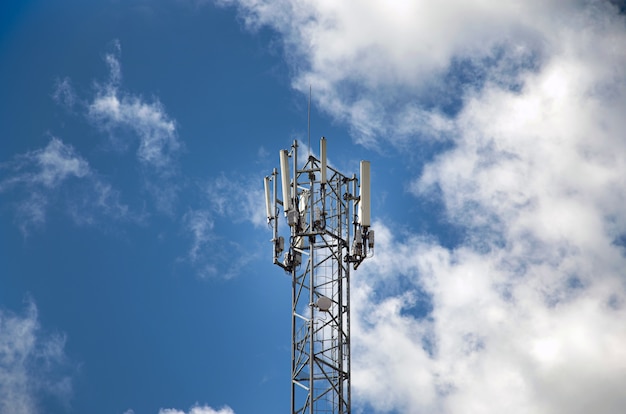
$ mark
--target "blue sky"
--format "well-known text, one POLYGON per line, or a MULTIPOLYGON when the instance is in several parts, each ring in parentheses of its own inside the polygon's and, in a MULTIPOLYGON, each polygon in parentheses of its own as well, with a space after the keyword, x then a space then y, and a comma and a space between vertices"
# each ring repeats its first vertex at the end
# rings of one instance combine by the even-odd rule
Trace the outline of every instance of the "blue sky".
POLYGON ((290 279, 271 263, 271 235, 263 217, 262 178, 278 165, 278 152, 296 139, 307 145, 307 92, 312 88, 311 135, 313 149, 322 135, 328 138, 329 161, 345 174, 357 173, 360 159, 372 161, 373 224, 377 237, 376 256, 361 266, 352 279, 353 408, 355 413, 553 413, 622 412, 626 379, 626 250, 626 139, 626 23, 623 3, 599 0, 579 1, 473 2, 446 0, 435 6, 422 1, 374 2, 134 0, 33 2, 4 1, 0 7, 0 228, 0 413, 230 414, 287 412, 289 408, 290 279))

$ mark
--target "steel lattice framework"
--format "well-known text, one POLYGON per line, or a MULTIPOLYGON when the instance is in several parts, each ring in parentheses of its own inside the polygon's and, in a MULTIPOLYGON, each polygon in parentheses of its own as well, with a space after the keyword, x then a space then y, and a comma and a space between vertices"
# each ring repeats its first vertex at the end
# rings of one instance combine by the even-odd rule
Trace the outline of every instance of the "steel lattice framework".
POLYGON ((350 413, 351 401, 350 370, 350 268, 356 269, 374 247, 374 233, 369 227, 369 162, 361 161, 361 184, 355 175, 348 177, 326 164, 326 140, 322 137, 320 159, 309 154, 302 167, 298 167, 298 143, 294 142, 290 151, 280 151, 282 194, 282 202, 277 196, 278 172, 275 168, 272 175, 265 178, 265 189, 268 221, 273 225, 273 261, 292 276, 291 413, 296 414, 303 413, 350 413), (278 218, 281 205, 289 228, 288 245, 285 251, 285 238, 279 235, 278 218), (294 173, 292 179, 289 164, 292 164, 294 173))

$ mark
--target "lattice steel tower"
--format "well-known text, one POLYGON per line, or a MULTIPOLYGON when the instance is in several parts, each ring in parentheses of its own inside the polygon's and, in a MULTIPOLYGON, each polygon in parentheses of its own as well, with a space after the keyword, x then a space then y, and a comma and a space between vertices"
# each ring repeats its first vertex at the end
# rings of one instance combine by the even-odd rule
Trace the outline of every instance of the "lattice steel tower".
POLYGON ((270 176, 265 177, 265 197, 267 218, 273 229, 273 262, 292 276, 291 414, 351 413, 350 320, 350 267, 356 269, 365 258, 373 254, 374 232, 370 228, 370 161, 361 161, 359 180, 355 175, 348 177, 326 164, 326 138, 321 138, 319 159, 312 155, 299 167, 297 140, 293 142, 291 150, 280 150, 280 184, 283 200, 278 198, 278 172, 275 168, 270 176), (281 205, 288 227, 288 235, 279 236, 279 218, 281 205), (285 250, 286 237, 289 241, 285 250))

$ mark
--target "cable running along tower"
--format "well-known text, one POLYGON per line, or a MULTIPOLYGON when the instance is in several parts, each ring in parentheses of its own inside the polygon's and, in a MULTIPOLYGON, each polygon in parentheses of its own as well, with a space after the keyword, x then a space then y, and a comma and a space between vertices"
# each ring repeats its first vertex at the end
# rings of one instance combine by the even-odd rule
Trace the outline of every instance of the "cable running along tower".
POLYGON ((319 159, 310 154, 300 167, 298 156, 298 141, 294 142, 289 150, 280 150, 280 179, 277 169, 264 179, 266 210, 267 218, 273 231, 273 263, 284 269, 292 277, 291 414, 349 414, 351 409, 350 320, 350 270, 358 267, 364 259, 372 255, 374 246, 374 231, 370 229, 370 161, 361 161, 359 179, 354 173, 351 178, 327 165, 326 138, 321 138, 319 159), (279 219, 281 207, 287 224, 280 228, 284 235, 279 232, 279 219), (279 184, 283 198, 277 197, 279 184))

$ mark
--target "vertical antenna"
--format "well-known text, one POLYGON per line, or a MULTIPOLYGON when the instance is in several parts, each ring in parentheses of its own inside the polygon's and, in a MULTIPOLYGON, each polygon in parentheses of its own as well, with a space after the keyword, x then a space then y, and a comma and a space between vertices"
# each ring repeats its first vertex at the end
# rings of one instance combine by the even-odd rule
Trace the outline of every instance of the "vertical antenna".
POLYGON ((358 216, 359 224, 367 229, 370 225, 370 207, 371 203, 370 188, 370 161, 360 161, 360 198, 358 208, 358 216))
POLYGON ((308 148, 309 156, 311 155, 311 151, 310 132, 310 122, 311 102, 311 84, 309 90, 308 109, 308 122, 307 126, 308 136, 308 148))
POLYGON ((271 202, 270 199, 270 177, 266 176, 264 179, 265 202, 266 206, 266 214, 268 223, 270 222, 274 215, 271 202))
POLYGON ((289 160, 288 162, 289 155, 287 150, 280 150, 279 154, 280 156, 281 181, 282 185, 283 205, 285 215, 291 210, 292 196, 290 188, 290 180, 289 160))
POLYGON ((327 166, 326 143, 326 138, 322 137, 320 141, 320 174, 321 176, 320 181, 323 186, 327 183, 327 166))

